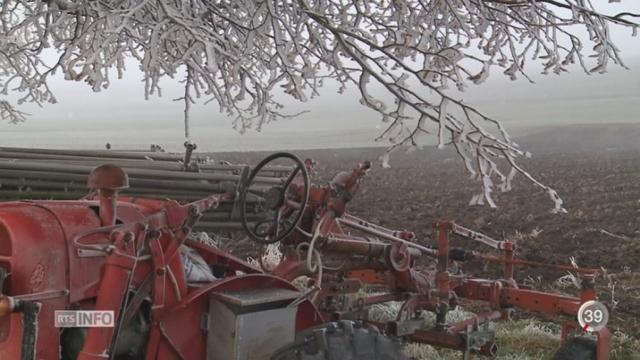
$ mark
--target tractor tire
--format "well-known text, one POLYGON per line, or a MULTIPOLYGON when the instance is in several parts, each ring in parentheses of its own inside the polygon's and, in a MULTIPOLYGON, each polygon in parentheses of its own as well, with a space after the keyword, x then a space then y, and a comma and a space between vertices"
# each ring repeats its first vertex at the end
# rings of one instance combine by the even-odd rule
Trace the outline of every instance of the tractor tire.
POLYGON ((567 340, 563 346, 555 353, 553 360, 596 360, 597 346, 596 342, 593 339, 585 337, 574 337, 567 340))
POLYGON ((402 354, 400 342, 381 334, 377 328, 352 321, 340 321, 326 324, 305 331, 297 335, 294 343, 279 350, 272 356, 271 360, 408 360, 408 357, 402 354))

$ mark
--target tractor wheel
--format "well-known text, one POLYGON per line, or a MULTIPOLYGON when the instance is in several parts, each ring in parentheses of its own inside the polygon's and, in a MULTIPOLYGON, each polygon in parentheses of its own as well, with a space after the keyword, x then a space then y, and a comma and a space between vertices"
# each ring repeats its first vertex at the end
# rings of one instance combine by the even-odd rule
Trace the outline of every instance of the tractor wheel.
POLYGON ((593 339, 585 337, 574 337, 567 340, 563 346, 555 353, 553 360, 596 360, 597 344, 593 339))
POLYGON ((400 342, 385 336, 375 327, 351 321, 338 321, 307 330, 297 335, 294 343, 279 350, 272 356, 272 360, 409 360, 406 356, 402 354, 400 342))

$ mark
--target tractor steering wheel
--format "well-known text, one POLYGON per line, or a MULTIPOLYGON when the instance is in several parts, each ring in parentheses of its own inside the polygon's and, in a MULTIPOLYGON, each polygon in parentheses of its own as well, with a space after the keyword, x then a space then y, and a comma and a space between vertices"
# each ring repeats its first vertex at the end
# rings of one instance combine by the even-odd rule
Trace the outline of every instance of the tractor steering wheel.
POLYGON ((252 171, 241 192, 241 223, 249 238, 261 244, 272 244, 285 238, 297 227, 304 213, 308 200, 310 185, 309 174, 304 162, 291 153, 282 152, 272 154, 261 161, 252 171), (295 163, 295 167, 282 183, 274 186, 265 191, 263 195, 266 208, 274 212, 270 219, 249 222, 247 211, 247 195, 252 185, 256 181, 261 170, 276 159, 290 159, 295 163), (299 202, 289 198, 290 186, 300 172, 302 176, 302 197, 299 202))

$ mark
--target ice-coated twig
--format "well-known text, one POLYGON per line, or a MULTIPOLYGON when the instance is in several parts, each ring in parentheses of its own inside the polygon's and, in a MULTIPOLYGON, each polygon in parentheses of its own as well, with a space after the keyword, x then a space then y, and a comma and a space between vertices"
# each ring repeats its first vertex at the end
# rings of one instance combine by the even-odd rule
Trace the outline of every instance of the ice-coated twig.
MULTIPOLYGON (((610 25, 626 26, 637 33, 639 15, 631 13, 606 14, 607 4, 599 12, 589 0, 409 0, 401 1, 279 0, 187 1, 171 0, 110 0, 80 1, 58 0, 8 0, 0 2, 0 94, 17 93, 16 103, 56 103, 48 84, 53 73, 62 72, 66 80, 86 82, 94 92, 107 88, 113 75, 124 76, 126 59, 134 59, 142 71, 145 97, 161 94, 160 80, 183 79, 185 136, 189 137, 189 113, 192 104, 200 99, 218 104, 220 111, 232 116, 238 131, 260 127, 276 119, 296 115, 286 113, 276 96, 279 91, 301 102, 317 95, 328 78, 338 82, 340 92, 351 86, 359 89, 361 103, 379 113, 387 127, 378 139, 390 142, 389 153, 397 148, 420 146, 419 137, 429 133, 427 123, 438 124, 437 147, 453 145, 470 173, 481 183, 482 191, 472 202, 496 205, 491 196, 496 178, 501 181, 500 189, 509 191, 511 179, 519 172, 550 195, 557 211, 562 211, 562 201, 555 190, 538 181, 517 164, 518 158, 528 154, 512 141, 501 123, 452 95, 448 88, 464 90, 467 86, 484 82, 491 75, 530 79, 526 71, 534 61, 542 65, 544 73, 565 73, 573 63, 588 73, 604 73, 612 62, 624 67, 618 47, 612 42, 610 25), (57 54, 54 63, 45 63, 45 52, 57 54), (500 161, 510 169, 506 176, 499 169, 500 161)), ((0 102, 0 118, 16 123, 26 116, 4 98, 0 102)))

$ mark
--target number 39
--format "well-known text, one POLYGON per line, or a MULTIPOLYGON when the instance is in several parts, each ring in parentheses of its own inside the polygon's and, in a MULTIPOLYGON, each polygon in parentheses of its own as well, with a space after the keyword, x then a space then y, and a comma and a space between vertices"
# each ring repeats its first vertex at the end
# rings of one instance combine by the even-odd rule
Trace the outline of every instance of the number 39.
POLYGON ((584 311, 584 313, 583 318, 586 323, 591 323, 595 322, 596 323, 600 323, 603 319, 603 314, 602 310, 597 309, 595 310, 588 309, 584 311))

